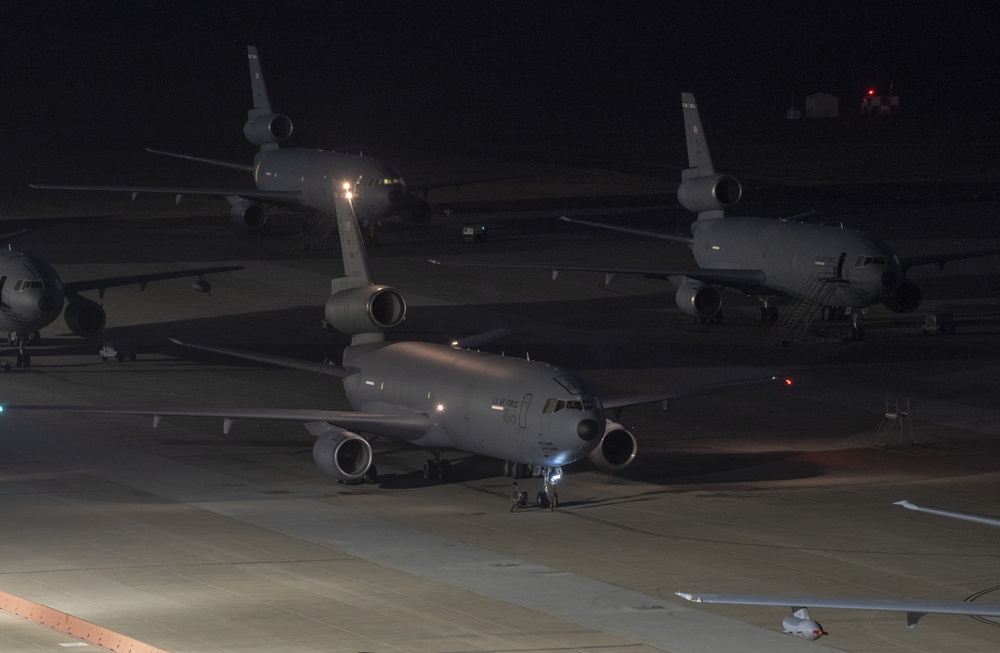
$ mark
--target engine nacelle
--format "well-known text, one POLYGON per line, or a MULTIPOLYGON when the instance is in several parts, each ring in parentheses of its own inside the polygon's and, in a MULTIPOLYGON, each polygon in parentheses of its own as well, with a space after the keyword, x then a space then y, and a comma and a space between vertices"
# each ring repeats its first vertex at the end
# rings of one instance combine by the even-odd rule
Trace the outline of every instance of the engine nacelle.
POLYGON ((406 197, 405 203, 400 213, 401 218, 406 222, 418 225, 424 225, 430 222, 433 210, 432 205, 424 199, 409 193, 406 197))
POLYGON ((406 303, 402 295, 396 289, 386 286, 374 285, 369 287, 341 290, 328 297, 325 308, 325 317, 328 324, 342 333, 349 335, 384 331, 396 327, 405 319, 406 303))
POLYGON ((682 283, 675 296, 676 302, 681 311, 692 317, 699 318, 707 318, 715 316, 720 311, 722 302, 721 295, 717 289, 698 281, 688 279, 682 283))
POLYGON ((791 615, 784 618, 782 624, 783 632, 797 636, 810 641, 814 641, 827 634, 819 623, 811 619, 807 608, 803 608, 798 610, 791 615))
POLYGON ((604 434, 596 448, 591 451, 587 457, 595 466, 604 471, 614 472, 624 469, 632 462, 637 452, 637 443, 632 433, 613 421, 607 420, 604 434))
POLYGON ((290 136, 293 130, 293 124, 287 116, 280 114, 264 114, 247 120, 243 130, 246 138, 252 143, 259 146, 267 144, 277 144, 290 136))
POLYGON ((736 178, 726 175, 696 177, 683 181, 676 192, 680 204, 690 211, 697 213, 727 208, 738 202, 742 194, 742 187, 736 178))
POLYGON ((883 297, 883 303, 891 310, 898 313, 910 313, 916 310, 919 306, 922 300, 922 292, 919 286, 915 283, 911 281, 904 281, 892 289, 886 291, 883 297))
POLYGON ((91 337, 100 334, 106 325, 106 313, 101 305, 78 295, 74 295, 68 300, 64 315, 65 322, 73 334, 82 337, 91 337))
MULTIPOLYGON (((343 430, 325 423, 306 425, 312 427, 318 427, 321 432, 313 446, 313 457, 316 464, 324 473, 346 482, 357 481, 364 478, 372 464, 373 456, 370 444, 358 434, 343 430)), ((314 428, 309 429, 315 432, 314 428)))
POLYGON ((250 201, 239 201, 231 206, 230 211, 230 220, 238 227, 253 231, 260 230, 266 224, 267 218, 266 212, 260 204, 250 201))

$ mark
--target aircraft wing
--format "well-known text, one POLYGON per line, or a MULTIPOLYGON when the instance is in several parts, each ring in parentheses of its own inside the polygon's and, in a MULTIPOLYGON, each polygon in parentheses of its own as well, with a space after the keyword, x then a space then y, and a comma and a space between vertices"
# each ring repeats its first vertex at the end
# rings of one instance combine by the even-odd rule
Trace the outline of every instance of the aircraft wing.
POLYGON ((901 267, 905 271, 914 266, 930 264, 936 264, 943 269, 944 265, 950 261, 989 256, 1000 254, 1000 248, 992 248, 945 254, 934 254, 918 256, 904 257, 899 257, 901 267))
POLYGON ((28 184, 31 188, 47 190, 62 190, 116 192, 130 192, 134 196, 140 193, 147 193, 170 194, 175 195, 178 201, 183 195, 196 195, 226 197, 238 197, 276 204, 290 204, 302 201, 302 194, 297 191, 273 191, 250 189, 183 187, 135 186, 97 185, 67 185, 45 184, 28 184))
POLYGON ((68 293, 76 293, 84 291, 97 289, 103 294, 105 288, 139 284, 143 290, 148 282, 196 276, 201 277, 208 274, 240 270, 245 267, 238 265, 215 267, 127 276, 72 282, 63 282, 63 288, 68 293))
POLYGON ((224 419, 224 432, 237 419, 256 419, 307 422, 326 422, 347 430, 369 432, 404 441, 414 440, 425 434, 430 427, 430 422, 426 415, 418 413, 406 414, 379 414, 309 409, 189 407, 151 405, 123 407, 76 405, 7 405, 0 408, 5 413, 28 411, 61 412, 87 414, 146 415, 154 417, 154 427, 158 422, 158 418, 164 416, 212 417, 224 419))
POLYGON ((567 222, 585 225, 649 238, 690 245, 693 243, 693 238, 689 236, 674 235, 657 232, 595 222, 571 218, 563 215, 560 220, 567 222))
POLYGON ((791 379, 775 376, 754 379, 716 383, 694 386, 653 389, 618 394, 610 393, 601 393, 601 403, 605 409, 615 409, 655 402, 667 402, 677 399, 708 395, 741 390, 759 386, 775 384, 779 383, 788 386, 792 385, 791 379))
POLYGON ((650 278, 666 280, 670 277, 686 277, 708 283, 727 287, 751 294, 766 288, 763 270, 735 269, 688 268, 661 269, 651 268, 619 268, 553 264, 549 265, 505 263, 473 262, 459 262, 436 259, 429 259, 431 264, 461 267, 480 267, 531 270, 551 270, 554 280, 561 271, 576 271, 604 273, 608 279, 618 274, 638 275, 650 278))
POLYGON ((905 612, 907 616, 907 627, 913 629, 920 618, 926 614, 941 614, 977 616, 1000 617, 1000 603, 983 603, 967 601, 939 601, 872 599, 849 599, 822 597, 796 596, 769 596, 714 594, 693 594, 677 592, 678 596, 697 603, 708 603, 777 606, 794 608, 827 608, 905 612))

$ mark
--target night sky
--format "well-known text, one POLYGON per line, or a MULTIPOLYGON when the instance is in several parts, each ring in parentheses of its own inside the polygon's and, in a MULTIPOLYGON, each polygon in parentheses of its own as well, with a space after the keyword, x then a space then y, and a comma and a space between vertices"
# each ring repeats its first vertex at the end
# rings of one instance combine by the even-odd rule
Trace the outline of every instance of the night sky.
POLYGON ((840 95, 842 112, 853 113, 865 88, 896 89, 910 114, 933 115, 960 106, 996 121, 1000 99, 995 28, 987 3, 662 1, 658 2, 341 2, 81 1, 6 1, 2 7, 3 101, 9 154, 35 146, 137 148, 152 145, 209 151, 244 147, 241 130, 249 100, 245 45, 258 45, 273 104, 296 122, 295 146, 351 143, 488 141, 551 134, 580 139, 596 133, 660 134, 677 126, 679 91, 693 90, 708 116, 751 122, 776 116, 817 90, 840 95))

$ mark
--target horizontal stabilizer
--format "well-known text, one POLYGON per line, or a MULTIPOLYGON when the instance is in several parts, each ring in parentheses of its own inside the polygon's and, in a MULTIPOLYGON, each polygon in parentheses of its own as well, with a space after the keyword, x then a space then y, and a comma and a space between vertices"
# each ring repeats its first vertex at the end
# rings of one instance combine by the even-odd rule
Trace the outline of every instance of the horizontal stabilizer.
POLYGON ((253 165, 200 157, 189 155, 158 150, 150 148, 146 148, 146 152, 192 161, 249 172, 255 171, 253 165))
POLYGON ((241 359, 292 369, 296 369, 309 372, 341 378, 348 374, 347 369, 341 366, 278 356, 219 347, 189 344, 176 339, 170 339, 176 344, 182 346, 241 359))
POLYGON ((237 265, 200 268, 147 274, 135 275, 71 282, 63 282, 63 288, 68 293, 77 293, 89 290, 103 290, 107 288, 138 284, 144 287, 149 282, 191 277, 200 277, 210 274, 242 270, 245 266, 237 265))

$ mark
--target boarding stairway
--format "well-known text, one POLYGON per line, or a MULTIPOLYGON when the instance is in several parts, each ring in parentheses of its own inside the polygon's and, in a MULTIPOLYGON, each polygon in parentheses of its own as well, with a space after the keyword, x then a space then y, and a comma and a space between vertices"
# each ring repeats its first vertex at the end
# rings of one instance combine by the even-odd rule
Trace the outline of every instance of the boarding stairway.
POLYGON ((822 310, 829 298, 843 282, 828 267, 821 267, 808 281, 802 291, 801 298, 794 302, 785 313, 784 317, 774 325, 772 332, 775 343, 784 346, 801 341, 805 333, 822 310))

